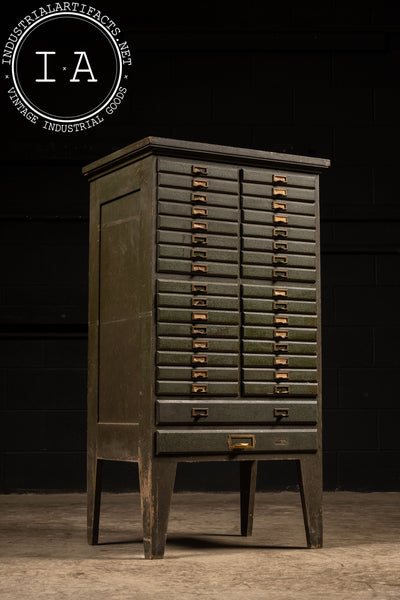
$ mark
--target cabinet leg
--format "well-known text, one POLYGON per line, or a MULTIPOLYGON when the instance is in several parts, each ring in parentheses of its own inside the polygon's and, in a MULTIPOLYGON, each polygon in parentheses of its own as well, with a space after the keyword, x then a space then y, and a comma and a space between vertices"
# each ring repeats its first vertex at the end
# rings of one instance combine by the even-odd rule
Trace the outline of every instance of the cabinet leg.
POLYGON ((253 528, 254 507, 255 501, 257 470, 257 461, 240 461, 240 497, 241 519, 241 536, 251 536, 253 528))
POLYGON ((319 452, 318 454, 306 455, 297 462, 300 489, 307 542, 308 548, 318 548, 322 547, 323 528, 322 525, 322 458, 319 452))
POLYGON ((177 465, 175 461, 159 461, 156 459, 145 465, 139 461, 139 468, 140 490, 143 525, 143 537, 145 558, 150 559, 161 559, 164 555, 167 533, 168 521, 177 465))
POLYGON ((99 530, 100 505, 101 501, 101 485, 103 461, 99 459, 96 458, 88 460, 87 483, 87 539, 89 544, 93 545, 98 544, 99 530))

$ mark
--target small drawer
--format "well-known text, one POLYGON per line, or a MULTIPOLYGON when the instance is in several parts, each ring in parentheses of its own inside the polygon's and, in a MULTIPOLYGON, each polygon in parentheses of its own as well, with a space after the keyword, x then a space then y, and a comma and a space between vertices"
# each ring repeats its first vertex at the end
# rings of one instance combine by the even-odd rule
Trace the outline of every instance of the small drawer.
POLYGON ((181 189, 166 187, 158 187, 157 193, 159 201, 167 201, 178 202, 186 204, 234 208, 238 209, 239 201, 237 194, 217 193, 211 192, 208 190, 197 192, 191 189, 181 189))
MULTIPOLYGON (((251 237, 266 238, 274 240, 285 240, 289 242, 299 240, 297 241, 315 242, 315 229, 307 229, 297 228, 289 226, 275 227, 272 225, 260 225, 244 222, 242 228, 244 237, 251 237)), ((260 245, 264 242, 260 241, 260 245)))
POLYGON ((239 343, 238 339, 211 339, 195 338, 163 337, 159 336, 157 339, 157 348, 160 350, 171 351, 175 354, 180 351, 187 351, 192 353, 197 352, 202 353, 207 352, 210 361, 211 360, 210 355, 213 353, 237 353, 239 350, 239 343))
POLYGON ((217 310, 209 310, 195 309, 191 310, 170 308, 158 308, 157 313, 157 318, 159 322, 171 322, 178 323, 182 322, 186 323, 223 324, 237 324, 239 321, 239 311, 217 310))
POLYGON ((318 447, 317 430, 312 428, 308 429, 293 429, 272 427, 269 429, 265 428, 237 429, 232 430, 226 429, 217 430, 185 428, 175 429, 159 429, 156 433, 156 454, 229 454, 274 453, 310 451, 316 451, 318 447))
POLYGON ((157 365, 178 365, 194 367, 206 365, 208 367, 238 367, 238 353, 228 353, 224 354, 217 352, 211 352, 207 349, 203 350, 203 352, 192 348, 192 345, 190 345, 191 352, 176 352, 157 351, 157 365))
POLYGON ((243 352, 247 353, 268 354, 273 353, 277 356, 300 355, 315 355, 317 350, 316 343, 314 342, 300 342, 286 341, 283 343, 273 341, 253 340, 245 339, 243 342, 243 352))
POLYGON ((317 385, 316 383, 279 383, 279 384, 271 382, 263 383, 265 382, 243 382, 243 395, 248 396, 262 396, 289 397, 316 396, 318 392, 317 385))
POLYGON ((180 273, 188 275, 211 276, 234 277, 238 277, 238 264, 217 262, 213 262, 206 260, 191 260, 193 261, 167 259, 159 258, 157 261, 157 270, 161 273, 180 273))
POLYGON ((312 283, 316 281, 316 273, 315 269, 303 269, 272 267, 255 265, 241 264, 242 277, 261 279, 267 279, 282 282, 308 282, 312 283))
POLYGON ((264 223, 268 225, 275 225, 279 226, 281 225, 288 227, 295 227, 311 229, 315 229, 316 222, 315 217, 292 214, 276 214, 272 212, 243 209, 242 214, 243 223, 264 223))
POLYGON ((203 282, 198 281, 194 282, 178 280, 162 279, 158 279, 157 284, 157 288, 158 292, 165 292, 169 293, 174 292, 181 294, 197 295, 201 296, 205 295, 209 296, 213 295, 222 296, 235 296, 234 301, 236 303, 238 302, 237 298, 239 294, 239 288, 237 283, 219 283, 211 281, 203 282))
POLYGON ((242 201, 242 205, 244 209, 257 210, 261 210, 271 212, 278 212, 303 215, 307 215, 311 216, 315 215, 315 204, 308 202, 297 202, 286 199, 282 200, 262 197, 250 196, 243 196, 242 201))
POLYGON ((193 247, 173 245, 168 245, 160 244, 158 247, 158 258, 170 258, 194 261, 192 260, 228 263, 238 263, 238 250, 222 249, 217 249, 208 247, 193 245, 193 247))
MULTIPOLYGON (((284 369, 289 368, 306 369, 310 368, 315 370, 317 366, 316 356, 300 356, 284 355, 276 355, 271 353, 265 354, 253 354, 249 353, 247 354, 243 354, 243 367, 270 368, 274 367, 284 369)), ((273 352, 272 344, 270 352, 273 352)))
POLYGON ((275 283, 274 286, 269 286, 255 285, 244 283, 242 286, 242 293, 243 297, 248 299, 253 298, 258 298, 262 299, 267 298, 272 298, 277 301, 298 300, 302 300, 311 301, 316 299, 316 292, 315 288, 304 288, 283 286, 275 283))
MULTIPOLYGON (((294 254, 311 255, 315 256, 316 248, 315 243, 311 242, 303 242, 293 241, 293 239, 278 239, 258 238, 244 237, 242 241, 242 247, 244 251, 252 251, 268 253, 280 253, 288 255, 294 254)), ((272 235, 272 229, 271 231, 271 237, 272 235)))
POLYGON ((191 232, 187 233, 165 230, 159 230, 157 233, 157 240, 159 244, 172 244, 180 246, 186 246, 204 248, 225 248, 233 250, 238 250, 238 238, 233 236, 221 236, 209 234, 208 231, 197 233, 191 232))
POLYGON ((237 222, 239 213, 237 209, 226 208, 211 206, 197 206, 192 204, 188 204, 171 202, 166 202, 158 201, 158 214, 163 215, 173 215, 179 217, 185 217, 214 219, 226 221, 233 221, 237 222))
POLYGON ((317 420, 317 405, 315 401, 287 401, 283 404, 278 404, 274 401, 240 401, 230 402, 206 400, 201 401, 189 400, 157 400, 156 405, 156 414, 157 424, 188 424, 192 423, 204 425, 238 423, 253 423, 289 425, 298 424, 315 424, 317 420))
POLYGON ((189 323, 181 323, 157 322, 157 329, 158 335, 163 336, 191 337, 195 339, 206 338, 238 338, 239 332, 239 325, 215 325, 207 323, 196 325, 189 323))
MULTIPOLYGON (((243 336, 245 339, 272 340, 279 341, 275 334, 277 330, 276 328, 266 327, 244 326, 243 329, 243 336)), ((311 329, 303 328, 305 329, 291 327, 287 332, 287 337, 282 339, 285 343, 295 341, 316 341, 316 329, 311 329)))
POLYGON ((221 221, 211 220, 207 218, 203 219, 188 219, 163 215, 159 215, 158 220, 158 227, 161 231, 163 229, 187 231, 193 232, 193 234, 228 234, 238 237, 238 224, 235 222, 221 221))
POLYGON ((273 381, 292 384, 293 383, 302 382, 313 383, 317 381, 317 374, 316 370, 310 369, 311 370, 303 369, 291 369, 287 368, 277 369, 255 368, 243 368, 243 381, 248 382, 269 381, 273 381))
POLYGON ((286 300, 286 297, 282 297, 277 296, 276 299, 266 300, 259 298, 243 298, 243 311, 270 312, 285 312, 296 314, 310 314, 315 315, 316 313, 317 306, 315 302, 305 302, 286 300))
POLYGON ((307 189, 295 187, 290 187, 286 185, 279 185, 273 186, 266 184, 243 182, 242 186, 243 194, 247 196, 270 197, 279 197, 282 189, 283 193, 282 195, 289 200, 298 200, 311 203, 315 202, 315 189, 307 189))
POLYGON ((173 173, 183 175, 198 176, 202 177, 203 176, 214 178, 233 180, 238 181, 238 168, 225 166, 217 164, 207 163, 203 161, 198 162, 168 159, 169 158, 159 158, 157 164, 158 172, 173 173))
POLYGON ((317 323, 317 317, 312 315, 277 315, 272 313, 244 312, 243 317, 243 321, 245 325, 251 325, 270 326, 274 325, 277 327, 316 327, 317 323))
POLYGON ((244 250, 242 253, 242 262, 246 264, 277 267, 283 266, 294 267, 315 268, 316 264, 315 256, 311 255, 299 255, 289 254, 287 250, 282 249, 278 252, 273 253, 267 252, 256 252, 244 250))
POLYGON ((204 175, 200 173, 193 173, 188 175, 160 172, 158 174, 158 187, 181 188, 197 191, 202 190, 212 192, 216 192, 232 194, 238 194, 238 181, 232 180, 213 178, 208 175, 204 175))
POLYGON ((269 184, 275 186, 289 186, 315 189, 316 179, 316 175, 299 174, 288 171, 280 171, 264 169, 243 168, 243 178, 244 182, 249 182, 261 184, 269 184))
POLYGON ((191 367, 167 366, 161 366, 157 367, 157 377, 159 380, 180 381, 187 381, 191 380, 195 382, 210 381, 238 381, 238 368, 220 367, 201 366, 192 365, 191 367))
POLYGON ((188 295, 190 294, 174 294, 158 293, 157 298, 157 303, 159 307, 188 308, 205 308, 210 309, 239 310, 239 299, 234 297, 224 296, 206 296, 198 294, 188 295))
POLYGON ((219 396, 237 396, 239 391, 239 385, 237 381, 230 382, 224 381, 210 381, 205 380, 196 382, 190 381, 157 381, 156 384, 157 395, 164 395, 191 396, 196 397, 219 396))

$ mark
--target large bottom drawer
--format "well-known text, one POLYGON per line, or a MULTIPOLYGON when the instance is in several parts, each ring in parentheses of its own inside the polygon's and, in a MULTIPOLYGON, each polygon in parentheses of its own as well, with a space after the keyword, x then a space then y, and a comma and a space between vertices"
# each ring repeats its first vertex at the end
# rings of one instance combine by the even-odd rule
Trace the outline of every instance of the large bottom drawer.
POLYGON ((253 453, 317 451, 317 430, 313 428, 301 429, 273 428, 253 429, 221 429, 212 431, 205 429, 187 429, 182 428, 158 430, 156 434, 156 454, 246 454, 253 453))
POLYGON ((157 424, 186 424, 205 425, 234 423, 239 424, 249 423, 289 425, 298 424, 315 424, 317 420, 317 404, 315 400, 305 401, 285 400, 284 402, 260 400, 249 400, 245 401, 233 400, 229 402, 222 400, 209 400, 205 399, 201 401, 191 400, 157 400, 156 405, 156 414, 157 424))

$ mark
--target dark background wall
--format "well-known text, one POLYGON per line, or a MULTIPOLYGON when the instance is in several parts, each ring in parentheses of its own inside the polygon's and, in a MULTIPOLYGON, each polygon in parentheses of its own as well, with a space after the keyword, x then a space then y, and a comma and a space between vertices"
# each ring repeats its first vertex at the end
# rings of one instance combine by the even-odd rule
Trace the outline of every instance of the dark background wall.
MULTIPOLYGON (((322 240, 325 486, 329 489, 400 490, 400 409, 397 384, 400 360, 400 237, 398 182, 400 103, 400 18, 390 2, 246 2, 243 8, 226 2, 178 3, 135 3, 118 1, 94 3, 97 8, 108 11, 123 29, 134 53, 128 96, 116 114, 98 127, 81 134, 56 134, 37 129, 20 116, 8 100, 6 81, 1 92, 1 181, 0 374, 1 444, 0 481, 3 491, 40 490, 82 490, 85 486, 85 419, 87 316, 88 185, 81 174, 82 165, 145 136, 154 135, 332 158, 332 168, 322 176, 322 240)), ((236 489, 237 483, 236 465, 182 465, 178 471, 178 489, 236 489)), ((266 463, 261 466, 260 489, 276 489, 295 484, 293 466, 266 463)), ((137 484, 135 467, 127 465, 107 465, 106 478, 108 489, 134 489, 137 484)), ((14 25, 40 2, 18 2, 2 22, 1 45, 14 25)))

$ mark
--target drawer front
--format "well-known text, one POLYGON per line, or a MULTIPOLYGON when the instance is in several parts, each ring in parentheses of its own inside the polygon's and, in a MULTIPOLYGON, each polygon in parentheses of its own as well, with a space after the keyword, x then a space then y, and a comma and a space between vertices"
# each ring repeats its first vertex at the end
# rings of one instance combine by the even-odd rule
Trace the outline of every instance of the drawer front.
POLYGON ((239 301, 238 297, 222 296, 211 296, 180 294, 158 293, 157 302, 159 307, 188 308, 198 309, 199 308, 215 309, 238 310, 239 308, 239 301))
POLYGON ((297 227, 311 229, 315 229, 316 222, 315 217, 292 214, 273 213, 265 211, 260 211, 243 209, 242 216, 243 223, 263 223, 267 225, 271 225, 277 227, 297 227))
POLYGON ((258 298, 249 298, 243 297, 243 311, 270 312, 284 312, 302 314, 309 314, 316 315, 316 302, 304 302, 288 300, 284 298, 277 300, 266 300, 258 298))
POLYGON ((316 451, 318 446, 317 430, 313 428, 305 429, 274 428, 268 429, 238 429, 232 430, 224 429, 211 431, 206 429, 161 429, 156 432, 156 454, 210 454, 217 453, 236 454, 240 453, 245 454, 269 452, 273 453, 307 451, 316 451))
POLYGON ((244 339, 274 340, 278 343, 279 342, 285 343, 293 341, 316 341, 316 329, 310 329, 290 328, 290 329, 262 327, 244 326, 243 331, 244 339))
MULTIPOLYGON (((243 352, 246 353, 269 354, 273 353, 280 356, 301 355, 315 355, 317 351, 317 346, 315 342, 308 342, 285 340, 268 341, 248 339, 243 339, 243 352)), ((311 337, 315 332, 311 331, 311 333, 307 330, 308 335, 310 335, 311 339, 317 339, 311 337)), ((272 337, 275 331, 271 328, 271 335, 272 337)), ((304 329, 301 333, 305 333, 304 329)))
POLYGON ((245 312, 243 314, 243 323, 246 325, 257 325, 266 326, 273 325, 284 328, 289 327, 316 327, 317 323, 317 319, 316 316, 306 315, 290 315, 292 314, 279 315, 271 313, 245 312))
POLYGON ((157 326, 159 336, 171 336, 201 338, 205 338, 209 337, 216 338, 239 338, 239 326, 235 325, 215 325, 201 322, 194 324, 179 323, 159 322, 157 326))
POLYGON ((317 374, 315 369, 296 369, 278 366, 274 369, 256 368, 243 368, 243 381, 253 382, 264 381, 268 382, 275 381, 279 383, 287 383, 300 382, 315 383, 317 380, 317 374))
POLYGON ((214 367, 206 365, 192 365, 191 367, 169 366, 161 366, 157 367, 157 376, 159 380, 172 381, 176 382, 193 380, 193 382, 216 381, 238 381, 238 368, 220 367, 214 367))
POLYGON ((231 277, 233 278, 238 277, 238 264, 213 262, 205 260, 194 260, 190 261, 158 258, 157 263, 157 269, 159 272, 174 273, 180 273, 188 275, 211 276, 231 277))
POLYGON ((178 161, 166 158, 158 158, 158 172, 172 173, 184 175, 190 175, 193 177, 209 177, 213 178, 237 180, 238 178, 238 168, 216 164, 211 164, 202 162, 182 161, 178 161))
POLYGON ((315 188, 316 179, 316 175, 301 174, 285 171, 279 171, 263 169, 259 169, 243 168, 243 182, 268 183, 276 187, 282 187, 291 186, 296 187, 315 188))
POLYGON ((159 215, 158 220, 158 225, 159 229, 165 229, 186 231, 190 231, 194 234, 205 234, 209 233, 234 235, 234 236, 238 237, 238 224, 234 222, 229 222, 209 220, 206 218, 200 219, 202 218, 187 219, 163 215, 159 215))
POLYGON ((159 395, 194 396, 198 397, 217 396, 237 396, 239 392, 239 385, 237 381, 230 382, 224 381, 195 381, 156 381, 156 393, 159 395))
POLYGON ((201 191, 197 192, 189 189, 185 189, 165 187, 158 187, 158 201, 170 201, 201 206, 217 206, 237 209, 239 204, 239 199, 237 194, 219 193, 201 191))
POLYGON ((236 302, 238 297, 239 289, 238 284, 234 283, 220 283, 212 281, 196 281, 195 283, 187 281, 164 279, 158 279, 157 284, 157 288, 158 292, 173 292, 185 294, 197 295, 201 296, 205 294, 209 295, 226 296, 234 296, 236 302))
POLYGON ((181 188, 188 189, 197 192, 216 192, 232 194, 238 194, 238 182, 234 180, 221 179, 217 178, 213 178, 206 175, 199 174, 187 175, 171 173, 159 172, 158 175, 158 187, 181 188))
POLYGON ((238 263, 238 251, 229 249, 218 249, 200 246, 189 247, 185 246, 159 244, 158 249, 158 258, 169 258, 197 261, 201 262, 206 261, 227 263, 238 263))
POLYGON ((288 240, 289 242, 293 240, 306 241, 315 242, 315 229, 305 229, 283 226, 276 227, 269 225, 259 225, 248 223, 243 223, 242 228, 244 237, 255 237, 272 239, 277 240, 288 240))
POLYGON ((317 367, 317 363, 316 356, 302 356, 304 355, 297 356, 287 355, 287 353, 282 354, 274 353, 273 345, 271 343, 270 354, 256 354, 244 353, 242 359, 243 367, 256 367, 260 368, 263 367, 270 368, 272 367, 284 369, 289 368, 306 369, 310 368, 315 370, 317 367))
POLYGON ((286 383, 284 384, 258 382, 252 382, 244 381, 243 386, 244 394, 250 396, 277 396, 281 397, 298 396, 317 396, 317 383, 286 383))
POLYGON ((156 404, 156 412, 157 424, 187 424, 204 425, 238 423, 254 423, 287 425, 300 424, 315 424, 317 420, 317 405, 315 401, 288 401, 281 403, 274 401, 240 401, 236 400, 231 402, 206 400, 201 401, 189 400, 159 400, 156 404))
POLYGON ((202 325, 213 324, 237 324, 239 321, 239 315, 238 311, 217 310, 205 310, 200 307, 198 309, 194 308, 192 310, 169 308, 159 308, 157 312, 158 320, 160 322, 166 322, 181 323, 179 322, 198 324, 202 325))
POLYGON ((288 254, 307 254, 314 255, 316 247, 314 242, 296 242, 291 239, 283 238, 272 239, 244 237, 242 241, 242 247, 245 251, 250 250, 288 254))
POLYGON ((296 267, 315 268, 316 264, 315 256, 311 255, 296 255, 288 254, 286 250, 282 250, 279 252, 275 252, 274 254, 267 252, 262 252, 242 251, 242 263, 254 265, 267 265, 275 268, 284 267, 296 267))
POLYGON ((157 348, 160 350, 173 351, 174 354, 178 354, 180 351, 195 352, 202 353, 207 352, 208 360, 211 360, 211 353, 217 352, 218 353, 239 353, 239 339, 217 339, 195 338, 163 337, 159 336, 157 342, 157 348))
POLYGON ((285 213, 315 216, 315 204, 311 202, 298 202, 291 200, 287 201, 286 199, 282 200, 275 200, 271 198, 252 196, 242 196, 242 205, 244 209, 257 210, 264 210, 269 212, 287 214, 285 213))
POLYGON ((273 298, 278 301, 293 300, 315 300, 316 296, 316 292, 315 288, 308 288, 290 287, 277 284, 271 286, 254 285, 245 283, 247 284, 242 284, 242 291, 243 297, 248 299, 251 298, 273 298))
POLYGON ((238 210, 236 209, 211 206, 201 206, 179 203, 158 201, 158 213, 161 215, 171 215, 179 217, 184 217, 198 219, 206 218, 216 220, 231 221, 238 222, 238 210))
POLYGON ((201 367, 238 367, 239 361, 239 355, 236 353, 229 353, 209 352, 208 347, 202 352, 191 347, 191 352, 175 352, 157 351, 157 365, 177 365, 190 366, 194 368, 201 367))
POLYGON ((284 186, 272 186, 268 184, 258 183, 243 182, 243 194, 261 197, 283 197, 289 200, 300 200, 311 203, 315 201, 315 190, 303 188, 284 186))
POLYGON ((242 276, 249 278, 269 279, 275 281, 279 281, 283 282, 290 281, 308 282, 313 283, 316 281, 316 271, 313 269, 302 269, 279 267, 272 267, 242 264, 242 276))
MULTIPOLYGON (((208 232, 195 234, 191 233, 184 233, 179 231, 159 230, 157 233, 157 240, 159 244, 172 244, 182 246, 189 246, 201 248, 205 248, 209 247, 214 248, 225 248, 233 250, 237 250, 239 245, 239 241, 237 236, 226 235, 222 236, 208 234, 208 232)), ((301 248, 297 251, 301 252, 301 248)))

